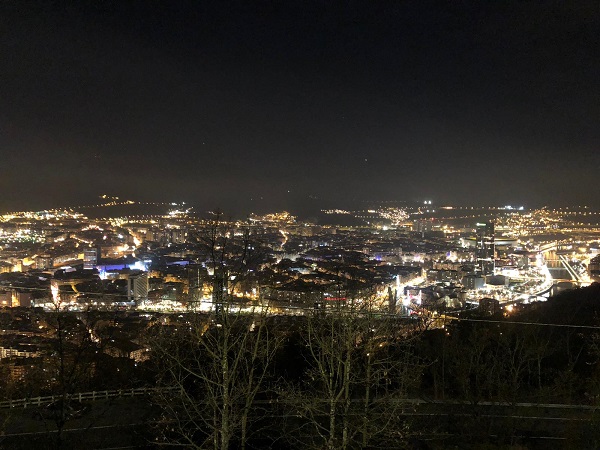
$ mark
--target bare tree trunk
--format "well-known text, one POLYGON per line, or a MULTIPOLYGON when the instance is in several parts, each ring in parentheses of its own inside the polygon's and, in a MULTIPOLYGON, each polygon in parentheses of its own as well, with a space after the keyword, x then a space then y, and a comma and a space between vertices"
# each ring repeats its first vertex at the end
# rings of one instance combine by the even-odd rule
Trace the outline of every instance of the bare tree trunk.
POLYGON ((222 222, 218 213, 205 231, 203 238, 212 271, 213 283, 213 308, 210 316, 203 316, 194 311, 190 312, 188 317, 183 317, 180 331, 174 337, 171 343, 167 335, 157 347, 167 365, 177 369, 168 371, 176 376, 165 378, 165 383, 179 385, 185 394, 179 401, 179 405, 171 399, 163 399, 163 406, 166 412, 181 410, 187 425, 174 436, 165 435, 173 444, 181 444, 195 448, 205 448, 208 444, 216 450, 227 450, 235 444, 245 450, 251 432, 255 400, 256 396, 264 386, 264 379, 279 342, 267 328, 268 307, 259 300, 249 306, 250 300, 243 297, 244 291, 239 288, 248 273, 248 264, 252 263, 252 247, 247 230, 236 234, 230 224, 222 222), (234 236, 241 236, 239 240, 234 243, 234 236), (171 351, 175 345, 179 351, 171 351))
POLYGON ((230 412, 231 408, 229 395, 231 387, 230 386, 230 379, 228 359, 228 350, 229 350, 227 333, 223 330, 220 330, 223 335, 223 355, 221 363, 222 371, 222 401, 221 424, 220 431, 221 437, 220 442, 221 446, 221 450, 227 450, 229 447, 229 442, 231 434, 230 427, 230 412))
POLYGON ((346 347, 343 368, 343 374, 344 378, 343 385, 343 397, 344 401, 343 418, 343 424, 341 448, 345 450, 348 446, 349 442, 349 418, 351 402, 350 393, 350 388, 351 380, 350 378, 352 366, 351 361, 352 347, 354 343, 349 340, 351 339, 346 339, 345 345, 346 347))
POLYGON ((363 403, 363 420, 361 433, 362 435, 362 448, 366 448, 368 443, 368 435, 367 431, 369 419, 369 410, 371 391, 371 385, 372 357, 371 353, 367 353, 367 363, 365 381, 365 393, 363 403))

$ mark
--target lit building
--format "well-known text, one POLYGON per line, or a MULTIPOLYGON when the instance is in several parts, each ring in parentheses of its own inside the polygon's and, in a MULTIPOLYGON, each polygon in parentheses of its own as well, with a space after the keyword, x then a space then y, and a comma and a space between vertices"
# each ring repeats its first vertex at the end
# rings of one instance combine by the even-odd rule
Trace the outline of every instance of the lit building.
POLYGON ((98 262, 98 252, 97 248, 87 248, 86 250, 85 248, 83 255, 84 255, 83 260, 83 269, 94 269, 96 266, 98 262))
POLYGON ((495 247, 494 238, 494 222, 476 223, 476 259, 479 269, 483 275, 493 274, 494 272, 495 247))
POLYGON ((43 255, 38 255, 35 260, 36 268, 39 269, 46 269, 50 267, 52 267, 52 258, 47 254, 41 254, 43 255))
POLYGON ((596 256, 591 260, 589 265, 588 267, 588 271, 589 277, 595 281, 600 281, 600 256, 596 256))
POLYGON ((483 289, 485 283, 485 279, 481 276, 474 274, 468 274, 463 277, 461 281, 465 289, 472 290, 476 290, 483 289))
POLYGON ((128 301, 138 304, 142 301, 147 300, 149 287, 148 280, 148 273, 141 271, 132 271, 128 276, 127 281, 128 279, 128 301))
POLYGON ((106 278, 112 280, 127 280, 127 302, 132 303, 139 304, 143 301, 147 300, 148 296, 149 287, 148 272, 138 270, 134 270, 128 268, 106 271, 106 278))
POLYGON ((418 219, 413 222, 413 226, 412 227, 413 231, 420 233, 423 235, 424 233, 432 231, 433 220, 431 219, 418 219))

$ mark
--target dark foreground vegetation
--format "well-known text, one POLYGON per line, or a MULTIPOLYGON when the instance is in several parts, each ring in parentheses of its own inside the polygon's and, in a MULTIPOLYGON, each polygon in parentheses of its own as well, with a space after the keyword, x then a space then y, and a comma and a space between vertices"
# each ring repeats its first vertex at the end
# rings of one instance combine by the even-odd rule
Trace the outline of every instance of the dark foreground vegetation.
MULTIPOLYGON (((14 367, 3 363, 2 394, 7 400, 54 394, 55 400, 43 405, 2 409, 0 448, 147 448, 175 445, 185 448, 242 449, 263 448, 281 449, 472 448, 556 448, 591 449, 600 447, 597 407, 600 403, 600 285, 596 285, 564 293, 546 302, 516 308, 510 315, 485 316, 474 313, 456 320, 403 319, 376 311, 367 304, 348 302, 338 307, 301 316, 275 316, 258 307, 239 314, 238 303, 222 302, 216 314, 187 314, 149 318, 136 328, 139 342, 152 349, 149 358, 120 357, 103 347, 121 336, 117 323, 127 319, 116 314, 44 313, 29 318, 55 330, 53 344, 18 378, 14 367), (155 388, 143 396, 77 401, 76 392, 126 389, 145 386, 155 388)), ((7 312, 2 320, 11 320, 7 312)))

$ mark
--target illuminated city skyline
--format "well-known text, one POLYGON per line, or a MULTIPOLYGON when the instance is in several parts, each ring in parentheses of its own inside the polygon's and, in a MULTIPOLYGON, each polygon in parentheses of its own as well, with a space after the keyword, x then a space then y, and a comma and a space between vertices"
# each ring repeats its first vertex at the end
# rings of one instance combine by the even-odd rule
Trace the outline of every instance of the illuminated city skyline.
POLYGON ((163 447, 281 450, 407 448, 600 448, 597 414, 600 402, 600 201, 597 194, 600 132, 600 11, 598 0, 569 2, 389 0, 336 2, 224 0, 80 0, 76 1, 2 0, 0 4, 0 425, 2 448, 136 448, 163 447))

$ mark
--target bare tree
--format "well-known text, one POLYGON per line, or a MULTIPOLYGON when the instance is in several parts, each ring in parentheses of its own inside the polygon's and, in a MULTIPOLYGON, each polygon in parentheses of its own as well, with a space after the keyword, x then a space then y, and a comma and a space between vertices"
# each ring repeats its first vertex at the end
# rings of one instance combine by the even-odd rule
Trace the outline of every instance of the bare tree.
POLYGON ((296 414, 301 419, 295 434, 302 447, 335 449, 366 448, 376 440, 381 443, 391 436, 404 437, 402 421, 398 413, 410 381, 417 378, 408 376, 417 365, 409 358, 404 346, 410 339, 412 326, 376 308, 373 298, 359 299, 355 298, 308 318, 303 334, 306 351, 307 370, 304 381, 300 386, 291 387, 283 396, 290 407, 290 414, 296 414))
POLYGON ((39 417, 48 425, 53 424, 52 436, 55 448, 62 448, 64 439, 64 429, 73 418, 74 405, 72 397, 74 393, 88 389, 91 384, 99 347, 94 336, 93 329, 96 318, 90 308, 78 313, 68 311, 67 305, 59 300, 55 302, 53 311, 45 312, 40 316, 41 326, 46 327, 52 337, 52 344, 43 367, 38 368, 37 372, 29 382, 35 384, 38 388, 47 389, 57 398, 52 405, 47 405, 45 410, 40 411, 39 417))
POLYGON ((278 346, 278 338, 268 325, 268 306, 260 300, 249 300, 238 289, 253 263, 253 247, 248 229, 237 230, 217 212, 200 235, 207 248, 208 264, 212 270, 212 295, 213 307, 209 315, 192 310, 178 323, 175 331, 164 330, 154 345, 155 357, 161 362, 162 386, 176 388, 176 395, 170 391, 157 400, 164 410, 164 425, 162 443, 166 445, 182 445, 191 448, 211 448, 225 450, 234 445, 245 448, 251 432, 253 404, 264 383, 265 378, 278 346))

